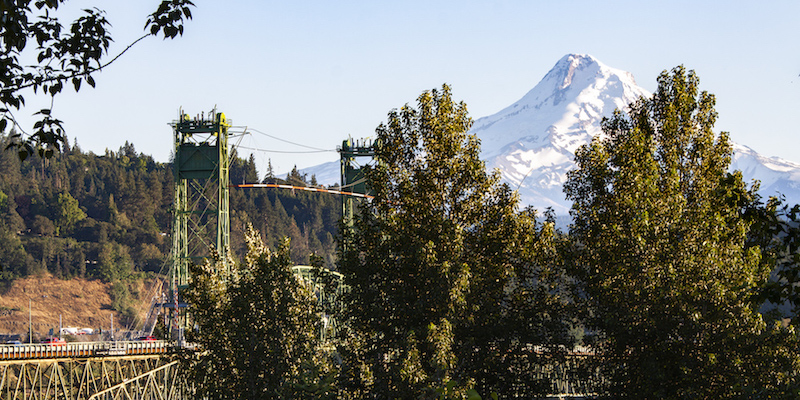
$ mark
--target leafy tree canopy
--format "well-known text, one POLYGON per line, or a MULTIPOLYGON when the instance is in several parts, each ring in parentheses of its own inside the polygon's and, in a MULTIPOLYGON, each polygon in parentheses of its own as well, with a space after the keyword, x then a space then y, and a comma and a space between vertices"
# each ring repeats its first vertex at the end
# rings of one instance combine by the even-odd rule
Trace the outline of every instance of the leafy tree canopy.
POLYGON ((65 233, 72 230, 77 222, 86 218, 86 213, 82 210, 80 208, 77 200, 68 193, 59 193, 56 208, 56 225, 57 234, 63 232, 65 233))
POLYGON ((316 301, 310 287, 302 283, 292 272, 288 240, 275 252, 268 250, 251 226, 247 233, 248 254, 243 262, 234 264, 229 273, 210 263, 204 266, 193 266, 191 287, 186 294, 192 319, 198 328, 191 339, 202 345, 203 352, 192 364, 191 371, 203 398, 216 399, 263 398, 290 399, 332 398, 332 384, 335 371, 331 360, 320 346, 318 334, 321 320, 316 301))
POLYGON ((770 280, 764 288, 759 298, 769 302, 765 312, 775 319, 790 318, 793 325, 797 326, 800 313, 800 205, 788 206, 783 199, 770 198, 765 207, 753 209, 751 213, 754 223, 754 228, 751 232, 750 237, 751 241, 761 247, 765 263, 775 267, 770 280))
POLYGON ((783 394, 793 378, 781 371, 791 371, 795 358, 789 350, 797 340, 790 332, 766 328, 753 297, 769 275, 770 267, 760 262, 760 248, 747 245, 748 219, 743 215, 755 199, 754 190, 746 188, 740 173, 728 173, 732 149, 726 133, 716 134, 712 130, 716 117, 714 96, 698 90, 699 81, 695 73, 679 67, 658 76, 658 88, 653 97, 632 104, 627 114, 618 111, 603 123, 604 134, 576 152, 577 169, 570 173, 565 189, 568 198, 574 201, 572 235, 578 246, 573 273, 582 283, 592 313, 591 326, 601 334, 599 345, 606 363, 603 368, 611 379, 610 394, 632 398, 752 398, 756 393, 783 394))
POLYGON ((34 153, 47 158, 67 145, 62 122, 53 115, 52 107, 35 112, 40 117, 30 132, 18 124, 14 116, 14 110, 19 110, 25 105, 24 90, 31 89, 53 98, 71 83, 77 93, 83 82, 95 87, 93 74, 112 63, 131 47, 146 37, 160 35, 170 39, 183 34, 185 18, 190 20, 193 3, 189 0, 164 0, 147 19, 145 25, 146 34, 135 41, 119 54, 109 60, 108 51, 112 38, 108 30, 110 24, 102 10, 96 8, 84 9, 82 15, 65 27, 56 15, 58 8, 67 0, 17 0, 0 2, 0 13, 3 17, 3 28, 0 36, 0 133, 10 126, 17 128, 12 131, 13 140, 8 147, 17 149, 22 160, 34 153), (36 64, 25 65, 27 59, 36 59, 36 64))
MULTIPOLYGON (((436 389, 451 388, 456 380, 463 395, 473 386, 482 394, 501 389, 507 392, 512 385, 524 385, 534 377, 528 368, 536 365, 535 356, 514 366, 502 363, 516 358, 515 344, 550 344, 563 339, 563 325, 543 327, 542 298, 527 295, 545 276, 534 261, 524 254, 524 248, 552 237, 552 230, 538 238, 531 214, 519 215, 516 195, 505 185, 500 185, 498 173, 487 174, 479 155, 479 140, 467 133, 472 123, 465 104, 453 101, 450 88, 446 84, 439 90, 425 91, 417 100, 417 109, 407 105, 389 113, 387 122, 377 127, 377 146, 374 165, 364 169, 375 198, 362 206, 351 229, 345 227, 340 246, 340 268, 350 289, 346 310, 352 330, 345 352, 345 379, 354 391, 384 398, 411 398, 436 396, 436 389), (524 304, 533 305, 528 320, 517 319, 524 304)), ((529 397, 546 393, 551 387, 543 385, 519 395, 529 397)), ((557 319, 562 308, 558 301, 551 301, 551 314, 557 319)))

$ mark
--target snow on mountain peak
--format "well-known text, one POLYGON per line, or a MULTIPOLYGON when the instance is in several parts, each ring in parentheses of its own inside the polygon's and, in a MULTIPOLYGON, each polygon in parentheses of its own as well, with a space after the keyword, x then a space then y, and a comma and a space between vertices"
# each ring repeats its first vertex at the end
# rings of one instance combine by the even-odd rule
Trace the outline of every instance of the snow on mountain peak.
POLYGON ((597 122, 612 113, 615 108, 623 108, 640 96, 649 96, 647 92, 637 86, 631 74, 624 71, 608 67, 589 55, 569 54, 558 61, 539 83, 519 100, 510 106, 491 116, 478 119, 474 124, 472 130, 482 141, 483 156, 488 159, 506 152, 505 146, 523 140, 528 148, 552 145, 572 153, 589 138, 600 133, 597 122))
POLYGON ((800 164, 789 161, 776 157, 766 157, 759 154, 749 147, 736 143, 732 143, 733 153, 730 170, 740 170, 746 181, 759 181, 761 195, 765 197, 782 195, 789 199, 789 203, 793 204, 800 201, 800 164))
POLYGON ((584 79, 588 80, 593 78, 593 76, 599 74, 603 70, 611 69, 590 55, 578 54, 568 54, 558 61, 555 65, 546 75, 542 81, 549 81, 554 83, 556 87, 554 92, 564 90, 571 86, 573 81, 576 77, 576 71, 578 75, 578 80, 584 79))
MULTIPOLYGON (((568 54, 559 60, 538 84, 518 101, 493 115, 478 119, 471 130, 481 140, 483 157, 489 169, 499 168, 503 180, 513 188, 518 188, 522 205, 531 205, 539 209, 551 207, 560 215, 567 215, 570 205, 561 189, 568 171, 574 168, 574 153, 582 145, 590 142, 593 137, 602 134, 601 121, 616 109, 626 110, 629 104, 641 97, 651 97, 650 93, 638 86, 629 72, 609 67, 590 55, 568 54)), ((800 165, 777 158, 764 157, 747 147, 734 143, 731 170, 741 170, 745 179, 761 181, 760 192, 763 196, 782 194, 796 202, 800 199, 800 165)))
POLYGON ((487 167, 499 169, 505 181, 515 187, 520 186, 521 201, 526 204, 553 206, 558 213, 566 213, 568 206, 563 199, 561 186, 565 180, 567 171, 573 167, 574 152, 582 145, 601 133, 600 122, 603 117, 610 116, 614 109, 623 109, 641 96, 650 96, 648 92, 637 86, 633 77, 630 73, 607 66, 590 55, 568 54, 559 60, 538 84, 518 101, 493 115, 478 119, 470 130, 480 138, 482 146, 482 156, 487 162, 487 167))
MULTIPOLYGON (((522 206, 531 205, 540 210, 551 206, 557 214, 566 216, 571 205, 565 198, 562 188, 567 172, 575 167, 574 154, 579 147, 602 133, 601 120, 611 115, 615 109, 626 110, 629 104, 641 97, 651 97, 650 93, 638 86, 629 72, 609 67, 590 55, 568 54, 560 59, 538 84, 515 103, 492 115, 476 120, 471 130, 481 140, 482 154, 488 169, 499 169, 503 180, 518 190, 522 206)), ((780 193, 795 202, 800 201, 800 165, 777 158, 764 157, 747 147, 734 143, 731 170, 742 170, 745 180, 760 180, 762 196, 771 196, 780 193)), ((338 180, 338 162, 303 170, 316 174, 318 181, 322 177, 338 180), (332 172, 327 175, 322 173, 328 169, 332 172)))

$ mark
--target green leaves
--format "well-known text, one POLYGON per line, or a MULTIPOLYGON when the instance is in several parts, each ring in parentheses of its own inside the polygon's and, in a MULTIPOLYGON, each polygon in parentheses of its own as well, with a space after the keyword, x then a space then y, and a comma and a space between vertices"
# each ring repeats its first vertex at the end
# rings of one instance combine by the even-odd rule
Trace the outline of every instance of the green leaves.
POLYGON ((544 274, 538 251, 521 254, 528 244, 546 248, 553 231, 536 236, 541 228, 530 215, 517 213, 517 196, 505 185, 500 185, 497 173, 487 174, 479 155, 480 147, 476 136, 467 134, 472 122, 464 102, 454 102, 449 85, 420 94, 416 108, 406 105, 389 113, 387 120, 376 129, 378 145, 374 165, 364 169, 375 199, 362 205, 352 230, 345 228, 340 245, 340 268, 350 288, 346 309, 353 342, 358 341, 359 349, 350 349, 344 360, 355 371, 347 385, 388 398, 434 397, 437 389, 463 381, 453 391, 466 397, 472 387, 483 393, 494 391, 530 398, 548 393, 550 386, 532 383, 536 365, 523 349, 527 343, 570 344, 564 323, 563 304, 553 300, 558 289, 544 290, 542 286, 554 283, 544 274))
POLYGON ((185 296, 190 305, 192 317, 198 327, 194 338, 205 350, 204 354, 193 362, 192 370, 202 395, 214 399, 239 398, 312 398, 324 398, 331 394, 335 372, 328 353, 321 348, 318 339, 319 325, 322 319, 310 288, 297 279, 292 272, 288 240, 275 252, 266 249, 257 232, 250 227, 247 232, 248 254, 243 263, 235 265, 228 274, 211 264, 193 267, 191 286, 185 296))
MULTIPOLYGON (((754 227, 750 234, 751 241, 762 247, 762 255, 766 264, 775 266, 774 275, 761 291, 756 298, 768 301, 777 308, 781 306, 790 306, 792 310, 783 310, 777 317, 781 319, 800 314, 800 205, 790 206, 784 203, 785 199, 773 197, 769 199, 766 205, 762 208, 751 207, 744 215, 753 221, 754 227)), ((797 324, 793 319, 792 323, 797 324)))
POLYGON ((190 0, 164 0, 155 12, 149 16, 145 25, 145 30, 149 29, 150 35, 156 35, 160 32, 163 32, 164 38, 172 39, 179 35, 182 35, 184 30, 183 19, 192 19, 191 11, 190 7, 195 6, 190 0))
POLYGON ((86 213, 80 208, 77 200, 72 197, 69 193, 59 193, 55 213, 56 220, 55 220, 58 231, 62 234, 70 233, 73 228, 75 227, 76 223, 86 218, 86 213))
POLYGON ((751 296, 765 280, 771 268, 761 263, 758 248, 749 246, 746 235, 751 222, 743 217, 757 196, 742 183, 741 173, 727 173, 732 150, 726 133, 716 134, 712 131, 716 116, 713 96, 699 90, 695 73, 679 67, 660 75, 658 89, 651 99, 642 99, 631 105, 627 115, 619 111, 603 122, 604 135, 576 152, 577 169, 569 173, 565 191, 569 199, 574 200, 572 235, 576 245, 571 270, 587 297, 591 326, 603 336, 599 348, 604 352, 612 396, 644 398, 671 398, 688 397, 709 398, 748 397, 743 393, 756 388, 777 392, 794 378, 768 383, 760 378, 777 372, 777 365, 789 360, 778 354, 792 341, 769 347, 757 345, 774 333, 767 332, 751 296), (781 361, 775 364, 761 362, 761 356, 781 361))
MULTIPOLYGON (((41 93, 54 97, 62 91, 66 83, 71 82, 76 92, 80 90, 82 80, 92 87, 96 86, 93 73, 111 64, 143 37, 135 41, 110 61, 105 61, 112 38, 109 31, 110 23, 105 16, 105 12, 97 8, 88 8, 65 29, 57 17, 51 15, 63 0, 35 1, 35 10, 42 10, 44 14, 40 15, 31 8, 31 0, 24 0, 3 5, 3 29, 0 33, 0 45, 4 50, 0 60, 4 73, 0 75, 0 100, 3 106, 0 112, 0 120, 16 123, 8 108, 13 107, 19 110, 25 103, 20 91, 32 87, 34 94, 41 93), (36 64, 29 66, 21 64, 19 59, 26 47, 29 38, 37 42, 36 64)), ((183 33, 183 18, 191 19, 190 8, 195 5, 189 0, 164 0, 156 12, 149 16, 146 25, 151 27, 152 35, 162 31, 165 38, 173 38, 183 33)), ((48 158, 60 150, 65 137, 60 125, 58 130, 36 131, 30 134, 23 131, 6 148, 18 150, 20 158, 24 159, 33 154, 48 158)))

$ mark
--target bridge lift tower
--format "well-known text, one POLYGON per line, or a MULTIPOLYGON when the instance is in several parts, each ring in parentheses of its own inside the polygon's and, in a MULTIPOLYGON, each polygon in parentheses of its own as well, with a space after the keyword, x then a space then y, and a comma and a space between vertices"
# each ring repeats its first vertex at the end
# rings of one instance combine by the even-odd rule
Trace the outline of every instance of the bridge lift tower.
MULTIPOLYGON (((376 147, 379 144, 368 139, 354 140, 351 138, 342 142, 342 146, 338 149, 340 156, 341 190, 345 192, 358 193, 367 195, 371 195, 372 191, 367 184, 364 172, 357 161, 360 158, 368 157, 370 160, 374 159, 376 147)), ((353 219, 353 200, 351 196, 346 196, 343 200, 343 218, 347 226, 351 226, 353 219)))
POLYGON ((179 292, 189 286, 189 266, 191 262, 201 262, 210 258, 209 249, 213 248, 216 252, 219 267, 228 270, 230 261, 229 176, 229 150, 228 145, 230 122, 224 114, 215 110, 192 117, 180 110, 178 119, 170 124, 174 131, 174 174, 175 184, 173 238, 170 275, 171 284, 169 308, 173 308, 172 331, 177 332, 178 340, 182 339, 181 328, 186 324, 185 317, 179 310, 186 305, 179 297, 179 292))

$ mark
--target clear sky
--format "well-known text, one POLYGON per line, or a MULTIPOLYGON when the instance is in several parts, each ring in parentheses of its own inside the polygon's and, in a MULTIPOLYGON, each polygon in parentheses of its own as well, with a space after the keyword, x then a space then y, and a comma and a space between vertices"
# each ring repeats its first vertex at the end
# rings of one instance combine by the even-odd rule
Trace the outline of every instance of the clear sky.
MULTIPOLYGON (((681 64, 698 72, 702 88, 717 95, 718 129, 731 132, 732 139, 766 155, 800 162, 800 1, 523 1, 430 1, 334 1, 197 0, 183 37, 172 41, 149 38, 136 45, 111 66, 95 76, 97 89, 84 88, 77 95, 69 91, 57 97, 53 112, 64 121, 68 136, 85 150, 103 154, 106 148, 115 151, 128 140, 140 151, 167 162, 173 142, 169 122, 177 118, 179 106, 192 116, 216 107, 237 125, 246 126, 254 133, 243 138, 240 145, 267 150, 254 152, 262 176, 268 159, 278 173, 338 159, 336 152, 286 154, 273 151, 309 150, 276 140, 255 131, 316 148, 332 150, 348 137, 369 137, 391 109, 413 102, 422 91, 450 84, 455 98, 465 101, 474 119, 493 114, 524 96, 565 53, 587 53, 612 67, 630 71, 641 86, 653 92, 659 72, 681 64)), ((160 0, 113 1, 69 0, 61 12, 94 6, 107 10, 115 43, 111 52, 113 56, 141 35, 147 15, 155 10, 160 0)), ((41 107, 30 94, 29 109, 16 113, 22 118, 41 107)))

